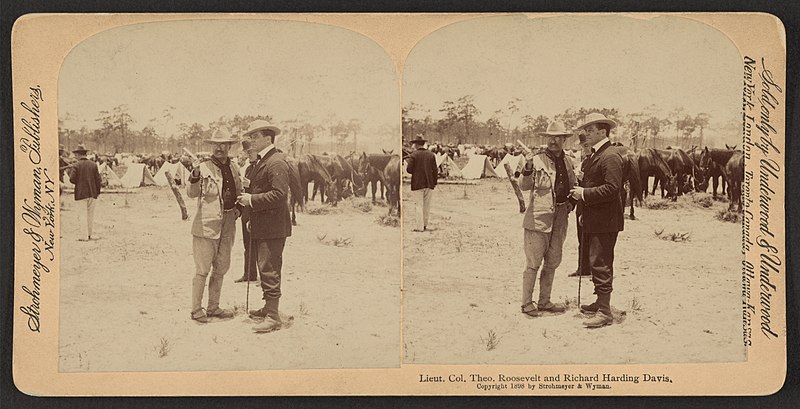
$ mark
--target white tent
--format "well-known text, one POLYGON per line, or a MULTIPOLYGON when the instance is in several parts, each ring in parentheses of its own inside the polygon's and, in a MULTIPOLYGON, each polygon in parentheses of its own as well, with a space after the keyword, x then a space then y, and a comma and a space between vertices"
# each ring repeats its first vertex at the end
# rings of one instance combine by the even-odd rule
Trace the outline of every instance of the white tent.
POLYGON ((144 164, 138 163, 129 165, 128 169, 125 175, 121 178, 122 186, 128 188, 157 185, 149 171, 144 164))
POLYGON ((435 154, 436 159, 436 163, 437 167, 441 166, 441 165, 445 160, 446 157, 448 157, 448 155, 444 153, 439 153, 435 154))
POLYGON ((462 172, 452 158, 447 155, 446 154, 443 163, 447 168, 447 174, 448 178, 462 178, 463 176, 462 172))
POLYGON ((122 187, 122 181, 113 170, 106 163, 102 163, 104 164, 99 165, 98 169, 102 179, 107 182, 106 186, 110 188, 122 187))
POLYGON ((461 170, 463 178, 468 179, 477 179, 485 177, 499 177, 491 165, 487 156, 485 155, 471 155, 468 164, 461 170))
POLYGON ((179 162, 173 163, 165 162, 153 178, 158 186, 165 186, 169 184, 166 177, 165 172, 169 171, 173 178, 181 180, 181 185, 186 186, 188 179, 188 173, 185 167, 179 162))
POLYGON ((504 164, 508 163, 511 169, 512 173, 521 170, 525 163, 525 159, 524 155, 519 155, 515 156, 507 153, 494 169, 495 173, 498 175, 506 175, 506 172, 504 168, 504 164))

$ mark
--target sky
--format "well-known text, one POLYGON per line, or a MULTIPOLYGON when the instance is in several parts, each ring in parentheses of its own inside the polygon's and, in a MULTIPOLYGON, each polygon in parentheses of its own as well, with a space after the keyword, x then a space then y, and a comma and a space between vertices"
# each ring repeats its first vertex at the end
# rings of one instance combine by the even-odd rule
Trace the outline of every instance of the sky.
POLYGON ((348 30, 316 23, 281 21, 262 21, 191 20, 139 24, 117 28, 99 33, 85 40, 73 49, 63 62, 59 82, 59 118, 70 114, 71 119, 65 124, 68 128, 97 127, 98 112, 126 103, 135 122, 134 129, 141 130, 153 118, 160 118, 167 106, 175 106, 172 123, 156 123, 156 132, 176 132, 178 123, 200 123, 205 126, 222 116, 269 114, 278 122, 304 117, 317 124, 333 117, 346 123, 353 118, 361 120, 363 129, 378 128, 384 125, 398 127, 400 97, 394 64, 382 48, 366 37, 348 30))
POLYGON ((577 15, 530 19, 520 15, 480 18, 447 26, 431 34, 417 44, 408 57, 404 66, 403 91, 404 106, 413 101, 431 110, 432 118, 439 118, 442 102, 470 94, 475 95, 475 104, 482 113, 479 119, 486 120, 496 109, 505 109, 513 96, 522 99, 516 120, 527 114, 552 116, 570 107, 616 107, 624 114, 637 112, 652 104, 668 109, 683 107, 690 113, 710 113, 712 125, 740 117, 741 103, 742 65, 739 51, 725 35, 710 26, 687 19, 670 16, 647 20, 621 16, 577 15))

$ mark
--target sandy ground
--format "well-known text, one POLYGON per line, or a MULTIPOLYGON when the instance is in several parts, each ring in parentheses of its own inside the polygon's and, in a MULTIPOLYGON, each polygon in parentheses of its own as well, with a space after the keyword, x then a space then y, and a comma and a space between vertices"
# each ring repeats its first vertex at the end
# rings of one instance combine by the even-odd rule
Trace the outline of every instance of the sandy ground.
MULTIPOLYGON (((616 246, 613 302, 616 324, 591 331, 580 325, 584 319, 576 307, 578 278, 566 277, 577 268, 577 243, 574 215, 570 215, 570 222, 562 265, 557 269, 551 300, 570 303, 565 314, 532 318, 520 313, 521 282, 524 265, 522 218, 508 180, 483 179, 475 186, 440 185, 435 189, 430 222, 431 232, 412 233, 414 213, 409 184, 403 186, 404 223, 403 346, 404 363, 457 364, 675 363, 740 361, 746 359, 742 343, 741 280, 741 224, 716 220, 715 214, 728 204, 714 201, 712 208, 703 208, 688 198, 680 198, 673 208, 655 210, 636 208, 637 221, 626 220, 616 246), (688 242, 664 241, 653 232, 663 229, 663 234, 690 233, 688 242)), ((581 301, 587 303, 594 300, 591 280, 582 278, 581 301)), ((533 298, 538 298, 538 283, 533 298)))
MULTIPOLYGON (((368 207, 364 198, 343 202, 329 215, 298 214, 298 223, 284 250, 281 313, 292 327, 269 334, 254 334, 251 329, 255 324, 245 312, 246 284, 232 282, 243 274, 243 246, 239 230, 233 251, 232 264, 223 284, 221 306, 238 310, 235 318, 203 324, 190 320, 191 281, 194 274, 191 241, 191 220, 180 221, 180 210, 169 187, 143 187, 130 194, 102 194, 96 207, 95 235, 101 238, 90 242, 78 242, 77 204, 67 195, 61 215, 60 371, 149 371, 399 367, 400 358, 400 228, 381 225, 375 220, 386 213, 386 207, 368 207), (342 247, 321 243, 317 237, 327 235, 325 241, 350 237, 350 246, 342 247)), ((258 283, 250 283, 250 309, 263 306, 258 283)), ((190 215, 194 216, 193 202, 185 197, 190 215)), ((321 208, 317 202, 308 208, 321 208)))

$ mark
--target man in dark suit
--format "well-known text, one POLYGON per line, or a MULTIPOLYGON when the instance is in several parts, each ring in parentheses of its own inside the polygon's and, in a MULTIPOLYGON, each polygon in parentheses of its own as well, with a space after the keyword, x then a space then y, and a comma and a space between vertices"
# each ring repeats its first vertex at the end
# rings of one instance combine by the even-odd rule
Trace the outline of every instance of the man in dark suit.
POLYGON ((251 123, 248 130, 244 135, 242 146, 249 153, 252 164, 246 173, 249 185, 238 199, 239 203, 249 215, 249 228, 258 267, 265 305, 262 309, 249 311, 253 318, 265 318, 262 323, 253 328, 255 332, 269 332, 278 330, 283 326, 279 313, 279 300, 281 296, 281 283, 282 255, 286 239, 291 235, 291 223, 287 198, 289 190, 289 168, 284 154, 278 151, 274 145, 275 137, 282 131, 263 120, 256 120, 251 123))
POLYGON ((438 180, 438 168, 435 155, 425 148, 426 141, 421 135, 416 139, 411 141, 416 150, 411 153, 407 160, 407 172, 411 174, 411 188, 412 192, 416 192, 416 218, 417 226, 412 230, 416 232, 421 232, 427 229, 429 214, 433 192, 438 180))
POLYGON ((613 321, 611 312, 610 299, 612 290, 614 249, 619 231, 623 231, 623 210, 620 193, 622 186, 622 173, 623 159, 617 149, 612 146, 608 137, 610 130, 616 126, 615 122, 598 113, 590 113, 578 128, 585 130, 587 143, 592 144, 591 155, 582 165, 583 178, 580 186, 572 190, 572 197, 578 200, 581 207, 581 216, 578 223, 582 225, 584 240, 582 244, 583 252, 583 266, 590 270, 597 300, 593 304, 580 306, 581 311, 594 317, 582 323, 590 329, 610 325, 613 321))
POLYGON ((98 168, 95 162, 87 158, 87 150, 81 143, 73 152, 78 160, 69 168, 69 178, 71 183, 75 185, 74 192, 74 198, 76 202, 81 202, 86 204, 86 219, 84 224, 81 212, 78 212, 79 222, 82 228, 82 234, 78 241, 87 241, 92 240, 93 225, 96 200, 100 193, 102 180, 98 168))

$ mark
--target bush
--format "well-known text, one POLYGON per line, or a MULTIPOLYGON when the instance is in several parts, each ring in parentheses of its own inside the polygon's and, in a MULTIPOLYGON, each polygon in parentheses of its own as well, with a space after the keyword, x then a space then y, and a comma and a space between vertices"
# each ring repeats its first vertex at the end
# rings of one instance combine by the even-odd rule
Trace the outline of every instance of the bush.
POLYGON ((728 222, 736 223, 740 222, 741 217, 738 212, 732 212, 727 209, 723 210, 719 210, 715 216, 717 220, 728 222))
POLYGON ((393 215, 381 215, 376 219, 376 223, 384 226, 393 227, 399 227, 400 223, 400 221, 398 217, 393 215))

